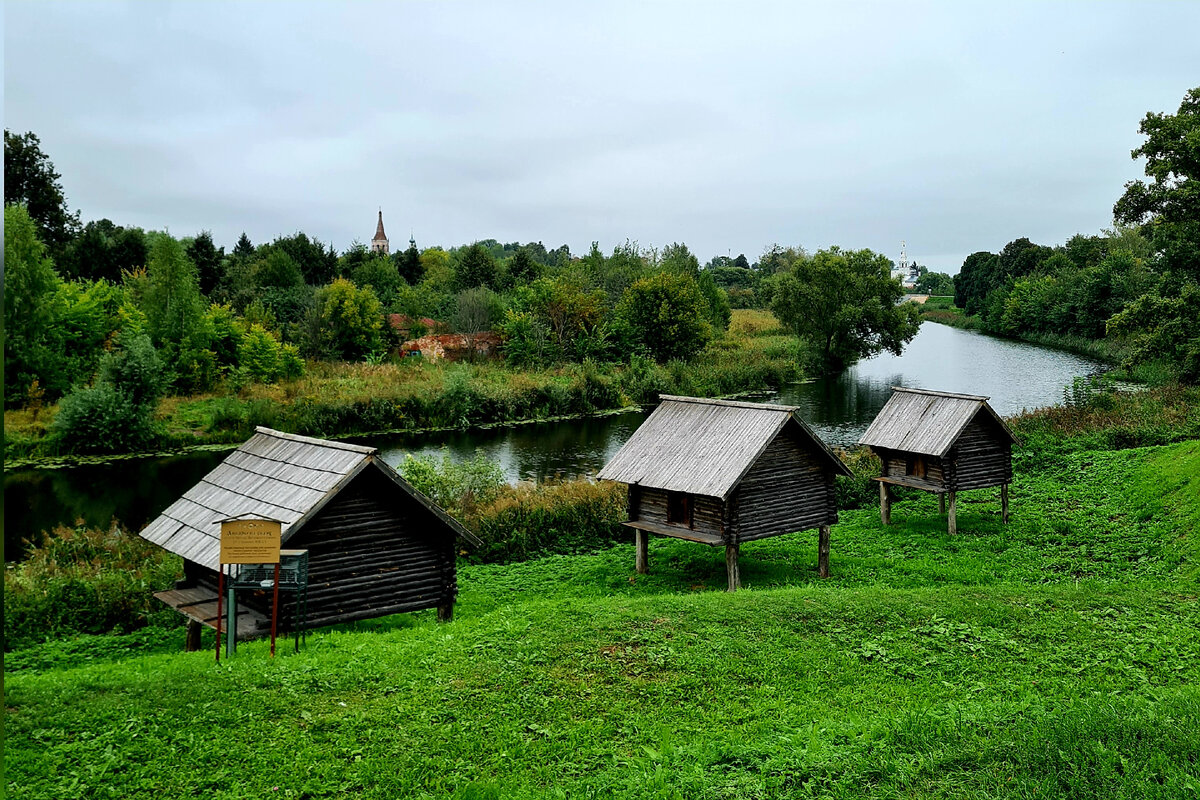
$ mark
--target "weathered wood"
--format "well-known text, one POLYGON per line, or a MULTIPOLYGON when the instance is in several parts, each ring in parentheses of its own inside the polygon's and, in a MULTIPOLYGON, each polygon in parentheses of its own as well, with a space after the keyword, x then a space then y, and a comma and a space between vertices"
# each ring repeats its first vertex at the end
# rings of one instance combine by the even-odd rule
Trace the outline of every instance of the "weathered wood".
POLYGON ((437 611, 437 620, 441 623, 450 623, 453 619, 454 602, 451 602, 438 606, 437 611))
POLYGON ((193 619, 188 619, 185 646, 185 652, 198 652, 201 648, 201 635, 202 627, 200 622, 193 619))
POLYGON ((648 533, 642 530, 635 530, 635 547, 636 551, 635 560, 635 567, 638 574, 648 574, 648 533))
POLYGON ((819 529, 818 542, 818 576, 823 579, 829 577, 830 532, 830 526, 821 526, 819 529))
POLYGON ((880 493, 880 512, 882 525, 890 525, 890 514, 891 498, 888 483, 880 481, 879 485, 880 493))
POLYGON ((1009 483, 1005 483, 1001 485, 1002 523, 1007 524, 1009 520, 1009 483))
POLYGON ((938 493, 939 515, 945 515, 946 511, 946 499, 944 493, 938 493))
POLYGON ((956 492, 952 491, 949 494, 948 530, 950 535, 956 535, 957 531, 956 518, 956 492))
POLYGON ((736 543, 731 543, 726 545, 726 565, 728 586, 727 590, 731 592, 735 591, 740 588, 739 545, 736 543))

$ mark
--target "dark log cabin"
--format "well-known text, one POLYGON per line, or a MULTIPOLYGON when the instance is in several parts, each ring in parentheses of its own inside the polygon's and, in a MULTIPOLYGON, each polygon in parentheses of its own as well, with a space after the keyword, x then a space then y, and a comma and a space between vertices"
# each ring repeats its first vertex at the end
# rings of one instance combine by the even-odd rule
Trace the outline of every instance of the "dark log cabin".
MULTIPOLYGON (((259 427, 254 435, 144 529, 141 536, 184 558, 184 577, 173 590, 156 595, 198 623, 215 627, 221 520, 254 517, 282 522, 282 547, 308 550, 307 626, 321 626, 428 608, 438 609, 440 619, 450 619, 456 595, 456 539, 460 537, 477 545, 480 541, 383 462, 374 448, 298 436, 259 427)), ((238 639, 254 638, 269 630, 269 598, 239 593, 238 639)), ((295 613, 295 595, 281 595, 280 617, 286 625, 295 613)))
POLYGON ((949 498, 948 530, 956 534, 956 498, 959 491, 1001 486, 1002 521, 1008 521, 1008 486, 1012 479, 1011 448, 1016 439, 1005 423, 987 402, 988 397, 893 387, 893 394, 858 442, 872 449, 882 461, 882 474, 879 478, 882 520, 885 525, 890 523, 891 486, 904 486, 938 494, 940 513, 946 513, 946 499, 949 498))
POLYGON ((834 475, 850 475, 846 467, 795 413, 792 407, 663 395, 661 403, 597 476, 628 484, 628 526, 636 530, 636 571, 647 572, 649 532, 726 548, 728 587, 731 592, 740 586, 739 551, 741 543, 815 528, 819 530, 818 571, 823 578, 828 575, 829 527, 837 521, 834 475))

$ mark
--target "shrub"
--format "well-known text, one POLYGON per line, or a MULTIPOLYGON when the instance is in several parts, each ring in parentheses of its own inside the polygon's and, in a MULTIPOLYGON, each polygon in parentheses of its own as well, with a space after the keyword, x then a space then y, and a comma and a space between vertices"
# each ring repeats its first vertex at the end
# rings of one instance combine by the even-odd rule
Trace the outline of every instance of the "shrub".
POLYGON ((158 437, 158 431, 153 422, 149 406, 132 404, 125 395, 108 383, 99 383, 93 386, 76 389, 63 399, 51 428, 52 433, 59 437, 64 447, 69 451, 85 453, 122 452, 142 450, 154 444, 158 437))
MULTIPOLYGON (((7 567, 4 584, 4 617, 5 649, 14 649, 59 636, 87 633, 127 632, 146 625, 151 615, 162 608, 152 593, 169 588, 180 570, 181 560, 114 524, 104 529, 62 526, 47 534, 23 562, 7 567)), ((177 618, 173 613, 161 619, 169 624, 177 618)))
POLYGON ((480 454, 469 460, 459 463, 453 462, 444 449, 439 460, 432 457, 407 455, 398 471, 409 483, 451 514, 459 514, 472 510, 479 504, 490 502, 505 484, 504 475, 499 465, 480 454))

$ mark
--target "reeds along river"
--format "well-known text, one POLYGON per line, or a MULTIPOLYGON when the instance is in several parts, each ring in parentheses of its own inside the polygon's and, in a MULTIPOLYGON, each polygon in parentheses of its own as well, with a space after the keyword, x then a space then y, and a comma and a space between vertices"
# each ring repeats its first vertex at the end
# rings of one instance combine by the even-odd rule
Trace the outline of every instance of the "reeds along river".
MULTIPOLYGON (((796 385, 759 400, 797 406, 801 417, 830 445, 851 446, 889 397, 891 386, 917 387, 990 396, 993 407, 1004 416, 1062 401, 1063 390, 1075 377, 1103 370, 1103 365, 1085 357, 936 324, 926 324, 900 357, 886 354, 866 360, 837 376, 796 385)), ((50 470, 22 469, 5 475, 5 559, 20 559, 24 541, 45 530, 80 519, 91 525, 106 525, 114 517, 135 530, 145 525, 218 463, 226 453, 202 452, 184 455, 130 460, 50 470)), ((437 454, 444 448, 453 460, 467 459, 478 452, 499 463, 510 480, 540 480, 594 475, 646 416, 636 411, 609 416, 458 432, 373 437, 359 442, 379 447, 386 461, 397 466, 407 454, 437 454)))

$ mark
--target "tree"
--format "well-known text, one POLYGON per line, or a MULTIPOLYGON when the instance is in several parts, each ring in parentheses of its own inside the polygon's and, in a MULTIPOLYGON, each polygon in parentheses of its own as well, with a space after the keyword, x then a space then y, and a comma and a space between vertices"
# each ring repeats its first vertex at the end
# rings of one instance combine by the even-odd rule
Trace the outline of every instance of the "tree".
POLYGON ((750 269, 750 265, 745 255, 740 253, 733 261, 732 266, 741 269, 750 269))
POLYGON ((699 275, 700 265, 697 258, 684 243, 673 243, 662 250, 660 264, 662 269, 670 271, 685 273, 695 276, 699 275))
POLYGON ((321 324, 322 342, 325 350, 344 360, 358 360, 381 348, 382 307, 374 292, 369 287, 360 289, 347 279, 339 278, 318 293, 317 312, 321 324))
POLYGON ((61 177, 46 154, 41 151, 39 138, 31 131, 21 135, 14 135, 6 129, 4 133, 5 150, 4 157, 4 204, 20 204, 25 206, 29 215, 37 227, 38 238, 56 257, 61 254, 80 226, 78 214, 70 215, 60 181, 61 177))
POLYGON ((298 286, 305 283, 301 269, 294 259, 285 251, 272 246, 267 249, 265 256, 256 262, 253 271, 254 281, 257 286, 263 288, 277 288, 286 289, 298 286))
POLYGON ((247 234, 243 230, 231 254, 236 257, 249 258, 253 257, 255 253, 255 249, 247 234))
POLYGON ((1114 207, 1114 218, 1118 224, 1141 225, 1159 257, 1163 271, 1194 282, 1200 282, 1200 86, 1187 92, 1176 115, 1148 113, 1139 126, 1139 131, 1148 139, 1131 153, 1133 158, 1146 157, 1145 173, 1152 181, 1130 181, 1114 207))
POLYGON ((124 272, 133 272, 145 266, 148 254, 148 249, 143 231, 138 228, 123 228, 106 219, 88 222, 79 234, 67 246, 58 263, 64 276, 73 279, 95 280, 102 279, 114 283, 120 282, 124 272))
POLYGON ((395 261, 398 273, 409 285, 414 286, 422 280, 425 271, 417 248, 414 241, 410 240, 410 246, 401 253, 397 254, 395 261))
POLYGON ((205 305, 200 296, 195 267, 187 257, 181 243, 166 233, 154 233, 140 305, 146 316, 148 332, 154 345, 162 352, 167 363, 175 372, 182 389, 204 389, 216 376, 216 357, 210 350, 205 328, 201 323, 205 305))
POLYGON ((527 247, 522 247, 517 250, 508 265, 508 272, 514 284, 518 286, 530 284, 540 276, 540 265, 534 260, 527 247))
POLYGON ((455 269, 455 287, 460 291, 481 286, 495 288, 497 273, 496 261, 486 247, 478 241, 459 252, 455 269))
POLYGON ((833 247, 819 252, 810 259, 797 259, 791 272, 781 277, 772 308, 778 318, 813 346, 818 368, 827 373, 838 371, 854 361, 887 350, 898 355, 919 330, 919 311, 914 304, 896 305, 904 293, 900 283, 891 277, 892 261, 869 250, 846 251, 833 247))
POLYGON ((939 296, 954 295, 954 287, 953 278, 947 273, 925 271, 915 283, 915 293, 939 296))
POLYGON ((53 349, 51 340, 52 298, 59 283, 59 278, 42 242, 38 238, 38 227, 25 207, 20 205, 6 205, 4 211, 4 303, 5 401, 24 402, 28 387, 41 375, 45 360, 53 349))
POLYGON ((1148 113, 1138 129, 1148 139, 1131 153, 1133 157, 1146 157, 1145 171, 1151 182, 1133 181, 1127 184, 1123 195, 1113 207, 1117 224, 1139 225, 1151 243, 1155 266, 1162 277, 1157 288, 1142 295, 1108 322, 1108 334, 1127 338, 1135 346, 1130 364, 1167 360, 1183 381, 1200 381, 1200 87, 1189 90, 1175 115, 1148 113))
POLYGON ((394 301, 403 281, 393 260, 386 257, 377 256, 367 260, 353 270, 349 277, 355 285, 361 288, 368 286, 372 287, 384 306, 390 307, 394 301))
POLYGON ((338 262, 335 254, 324 247, 318 240, 310 238, 302 231, 288 237, 278 237, 270 247, 280 250, 288 255, 297 266, 304 282, 314 286, 323 286, 337 275, 338 262))
POLYGON ((691 274, 664 271, 635 281, 624 294, 617 312, 632 328, 639 343, 661 363, 674 358, 685 359, 700 351, 712 337, 712 331, 706 320, 707 305, 691 274))
POLYGON ((982 311, 985 298, 991 288, 997 268, 998 257, 993 252, 979 251, 968 256, 961 267, 958 274, 953 277, 954 287, 955 305, 963 309, 969 314, 978 314, 982 311))
POLYGON ((210 295, 216 287, 221 275, 221 269, 224 256, 224 247, 218 250, 215 246, 210 232, 206 230, 201 232, 187 245, 186 252, 197 271, 199 291, 206 296, 210 295))

